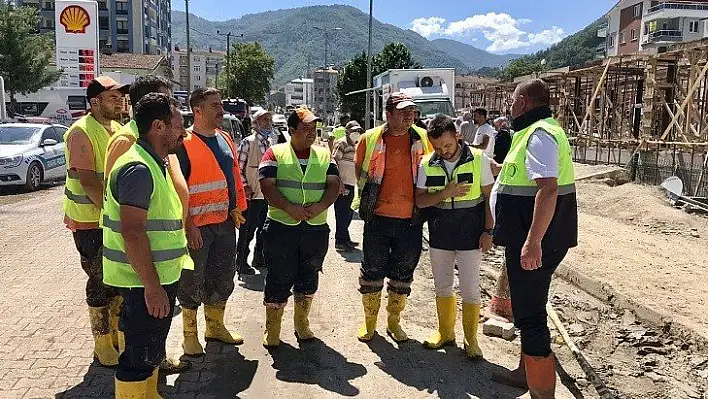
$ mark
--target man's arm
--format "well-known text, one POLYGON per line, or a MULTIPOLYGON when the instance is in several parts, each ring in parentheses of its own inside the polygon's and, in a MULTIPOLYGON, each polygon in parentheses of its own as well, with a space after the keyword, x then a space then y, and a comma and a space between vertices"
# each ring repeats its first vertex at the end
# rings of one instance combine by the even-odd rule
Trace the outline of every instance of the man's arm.
POLYGON ((168 171, 173 183, 173 184, 182 204, 183 210, 183 223, 185 226, 188 213, 189 191, 187 183, 180 168, 179 160, 175 154, 170 154, 168 157, 168 171))
POLYGON ((102 179, 97 175, 95 171, 80 169, 76 169, 79 177, 80 184, 93 204, 100 208, 103 206, 103 197, 104 187, 102 179))
POLYGON ((238 156, 238 164, 240 171, 240 178, 242 182, 247 199, 251 198, 253 194, 253 190, 250 186, 249 188, 246 174, 247 172, 248 158, 250 150, 250 142, 245 137, 240 143, 237 150, 238 156))
POLYGON ((487 146, 488 146, 490 141, 490 137, 486 135, 485 134, 482 138, 482 142, 479 144, 472 144, 469 146, 482 150, 486 150, 487 146))
POLYGON ((366 142, 366 137, 362 137, 357 145, 355 155, 355 175, 358 181, 361 177, 362 169, 367 147, 366 142))
POLYGON ((102 209, 103 199, 104 182, 96 173, 96 169, 94 151, 91 143, 86 133, 81 128, 73 128, 69 136, 66 144, 71 154, 70 159, 69 168, 77 172, 80 184, 93 204, 102 209))
MULTIPOLYGON (((484 226, 485 230, 492 230, 494 227, 494 220, 491 209, 490 204, 491 192, 494 185, 486 185, 480 187, 484 196, 485 218, 485 222, 484 226)), ((493 242, 493 238, 492 233, 484 232, 480 238, 480 243, 479 243, 481 252, 485 253, 491 249, 493 242)))

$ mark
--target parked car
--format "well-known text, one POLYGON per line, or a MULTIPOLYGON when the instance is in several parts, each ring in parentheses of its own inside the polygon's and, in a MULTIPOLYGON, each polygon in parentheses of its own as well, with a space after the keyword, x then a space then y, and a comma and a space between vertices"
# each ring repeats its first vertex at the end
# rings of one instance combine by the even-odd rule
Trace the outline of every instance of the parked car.
POLYGON ((222 130, 228 133, 234 142, 235 145, 238 145, 242 139, 242 138, 246 136, 243 125, 238 118, 230 114, 225 114, 222 123, 222 130))
POLYGON ((287 119, 285 115, 279 114, 274 114, 273 117, 273 126, 277 128, 282 128, 287 129, 287 119))
POLYGON ((63 137, 68 127, 57 124, 23 123, 0 124, 0 186, 20 185, 29 191, 37 190, 43 182, 64 179, 66 174, 65 145, 63 137))

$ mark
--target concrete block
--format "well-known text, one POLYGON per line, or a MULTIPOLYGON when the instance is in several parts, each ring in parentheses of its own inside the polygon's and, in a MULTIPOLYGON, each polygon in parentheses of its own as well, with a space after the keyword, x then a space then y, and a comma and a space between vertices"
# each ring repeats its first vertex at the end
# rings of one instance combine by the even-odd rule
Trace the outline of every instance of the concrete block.
POLYGON ((488 336, 499 337, 508 340, 514 339, 516 333, 516 329, 512 323, 504 322, 494 319, 488 319, 483 325, 483 334, 488 336))

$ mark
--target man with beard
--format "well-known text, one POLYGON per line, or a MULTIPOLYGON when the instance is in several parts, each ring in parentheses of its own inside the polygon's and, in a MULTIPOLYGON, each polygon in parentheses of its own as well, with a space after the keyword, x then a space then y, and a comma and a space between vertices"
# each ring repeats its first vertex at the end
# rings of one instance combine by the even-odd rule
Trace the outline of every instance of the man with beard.
POLYGON ((290 295, 294 292, 294 326, 296 338, 302 342, 316 338, 310 329, 308 317, 314 295, 318 289, 319 275, 328 248, 329 230, 327 223, 327 210, 334 203, 340 191, 340 181, 336 164, 332 161, 328 149, 312 145, 317 137, 316 126, 319 119, 308 108, 300 107, 287 118, 291 137, 290 142, 276 145, 267 150, 260 164, 259 173, 261 188, 269 206, 264 231, 265 250, 264 255, 268 271, 265 284, 264 299, 266 310, 266 323, 263 344, 267 349, 279 346, 282 317, 290 295))
POLYGON ((128 92, 128 85, 121 85, 109 77, 101 76, 91 82, 85 91, 90 107, 89 113, 73 124, 65 134, 64 139, 66 143, 65 152, 67 172, 63 203, 64 221, 73 234, 75 244, 80 256, 82 267, 88 277, 86 285, 86 301, 89 307, 91 328, 94 339, 94 356, 103 366, 114 366, 118 364, 118 341, 114 342, 114 335, 111 330, 110 315, 110 303, 118 300, 117 291, 103 284, 102 256, 103 234, 99 224, 100 216, 103 205, 105 156, 108 142, 111 136, 122 127, 118 122, 122 108, 122 97, 128 92))
POLYGON ((194 262, 194 270, 185 270, 180 279, 178 297, 183 310, 183 348, 186 355, 199 356, 205 352, 197 336, 197 309, 203 303, 206 324, 205 339, 238 345, 243 343, 243 338, 239 335, 228 331, 224 324, 226 302, 234 289, 236 242, 236 228, 245 221, 241 213, 247 206, 234 144, 227 133, 221 130, 224 112, 219 91, 213 88, 198 88, 191 93, 189 101, 194 114, 194 125, 177 154, 182 172, 188 184, 190 196, 186 228, 191 258, 194 262))
POLYGON ((137 143, 117 159, 109 176, 105 198, 103 238, 105 247, 103 253, 104 282, 118 291, 124 300, 120 323, 125 333, 125 351, 121 354, 115 378, 115 398, 160 398, 157 391, 159 363, 165 358, 166 340, 171 324, 177 290, 177 283, 185 265, 189 260, 186 237, 182 221, 182 204, 167 170, 166 157, 178 148, 186 135, 176 101, 162 93, 151 93, 142 98, 135 107, 135 120, 139 133, 137 143))

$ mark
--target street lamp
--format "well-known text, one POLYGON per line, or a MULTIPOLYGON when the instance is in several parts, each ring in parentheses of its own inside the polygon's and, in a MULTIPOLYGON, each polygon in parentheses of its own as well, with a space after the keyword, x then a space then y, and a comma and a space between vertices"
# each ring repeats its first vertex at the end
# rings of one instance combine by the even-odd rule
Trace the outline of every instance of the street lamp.
MULTIPOLYGON (((225 88, 226 96, 228 99, 230 94, 229 91, 230 75, 231 71, 230 66, 230 40, 232 32, 222 33, 218 30, 216 35, 225 36, 227 40, 226 59, 226 83, 225 88)), ((243 34, 240 34, 239 37, 243 38, 243 34)))
POLYGON ((372 69, 372 32, 373 10, 373 0, 369 0, 369 16, 368 39, 367 64, 366 102, 365 107, 365 129, 367 130, 371 128, 370 114, 371 100, 372 69))
POLYGON ((313 29, 321 31, 324 33, 325 45, 325 49, 324 68, 326 69, 328 65, 328 50, 329 32, 336 32, 342 29, 343 28, 338 27, 330 29, 330 30, 314 26, 313 29))

